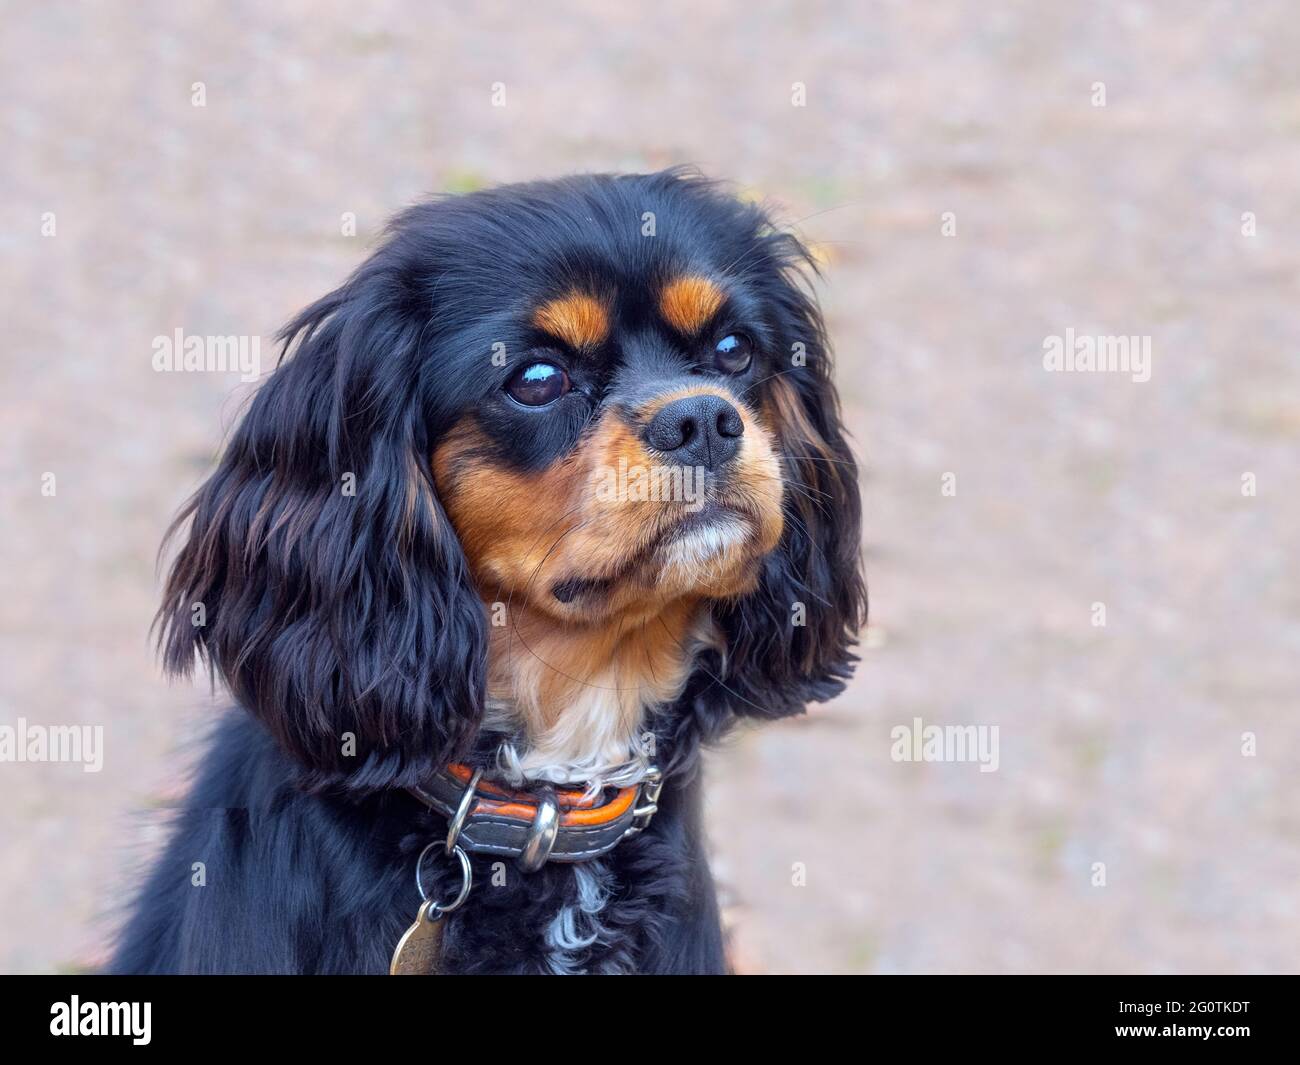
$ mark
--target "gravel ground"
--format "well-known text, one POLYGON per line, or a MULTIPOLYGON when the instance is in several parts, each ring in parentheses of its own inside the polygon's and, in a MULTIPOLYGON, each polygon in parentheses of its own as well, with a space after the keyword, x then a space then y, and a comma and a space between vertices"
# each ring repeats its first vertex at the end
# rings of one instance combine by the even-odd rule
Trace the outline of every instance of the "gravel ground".
POLYGON ((152 338, 173 333, 270 335, 294 310, 333 286, 367 253, 388 213, 429 192, 585 170, 643 170, 688 161, 770 200, 818 246, 846 410, 863 463, 873 620, 851 691, 807 718, 735 736, 711 761, 710 824, 743 970, 775 972, 1295 971, 1300 968, 1300 806, 1296 801, 1300 509, 1294 494, 1300 426, 1297 293, 1300 240, 1300 37, 1292 4, 657 4, 643 12, 601 4, 38 4, 10 13, 0 45, 5 326, 0 363, 0 721, 103 725, 104 768, 0 763, 0 971, 49 971, 95 961, 138 857, 157 836, 148 810, 180 785, 189 743, 212 714, 207 689, 164 685, 146 637, 158 592, 154 554, 167 520, 208 469, 249 388, 234 375, 153 373, 152 338), (923 722, 999 726, 999 768, 891 760, 891 728, 923 722), (1043 371, 1043 339, 1065 333, 1151 337, 1151 378, 1043 371))

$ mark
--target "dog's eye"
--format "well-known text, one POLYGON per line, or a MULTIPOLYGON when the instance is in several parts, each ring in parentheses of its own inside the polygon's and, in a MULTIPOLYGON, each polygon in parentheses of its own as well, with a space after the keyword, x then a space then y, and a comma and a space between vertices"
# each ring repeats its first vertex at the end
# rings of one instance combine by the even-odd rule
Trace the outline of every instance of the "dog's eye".
POLYGON ((566 372, 554 364, 543 362, 536 362, 522 368, 513 375, 505 386, 507 392, 515 401, 528 406, 542 406, 558 400, 570 390, 571 382, 566 372))
POLYGON ((752 359, 754 347, 749 337, 741 333, 733 333, 725 336, 715 344, 715 363, 720 371, 731 374, 738 374, 747 369, 752 359))

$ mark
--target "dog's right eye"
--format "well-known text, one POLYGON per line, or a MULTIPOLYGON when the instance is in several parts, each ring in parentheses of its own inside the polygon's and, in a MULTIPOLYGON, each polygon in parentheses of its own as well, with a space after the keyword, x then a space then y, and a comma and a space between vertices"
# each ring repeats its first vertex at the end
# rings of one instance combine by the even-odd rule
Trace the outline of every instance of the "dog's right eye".
POLYGON ((505 390, 512 399, 526 406, 543 406, 558 400, 570 390, 572 384, 567 374, 562 368, 550 363, 536 362, 523 367, 513 375, 506 384, 505 390))

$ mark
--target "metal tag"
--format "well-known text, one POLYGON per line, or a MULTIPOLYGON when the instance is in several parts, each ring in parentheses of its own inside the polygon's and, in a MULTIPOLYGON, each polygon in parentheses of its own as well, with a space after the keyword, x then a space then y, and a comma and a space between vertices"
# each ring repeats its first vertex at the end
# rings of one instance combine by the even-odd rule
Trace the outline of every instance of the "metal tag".
POLYGON ((434 904, 432 900, 426 900, 421 905, 414 923, 405 931, 395 949, 390 966, 390 975, 437 975, 445 919, 441 915, 430 921, 428 912, 434 904))

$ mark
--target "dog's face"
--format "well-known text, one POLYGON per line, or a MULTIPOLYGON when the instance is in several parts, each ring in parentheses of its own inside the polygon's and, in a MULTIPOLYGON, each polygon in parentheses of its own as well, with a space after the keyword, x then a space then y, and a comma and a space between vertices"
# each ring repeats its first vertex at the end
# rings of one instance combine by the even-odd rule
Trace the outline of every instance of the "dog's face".
POLYGON ((541 239, 532 252, 552 284, 523 289, 507 274, 494 279, 503 308, 499 366, 481 352, 477 394, 433 452, 436 486, 485 597, 532 608, 562 623, 583 624, 645 618, 683 596, 723 599, 754 589, 762 558, 776 547, 782 532, 783 469, 770 406, 763 406, 762 379, 781 370, 762 319, 759 299, 741 276, 728 278, 717 265, 669 248, 669 255, 621 259, 611 233, 593 232, 585 244, 558 254, 541 239))
MULTIPOLYGON (((185 511, 193 524, 172 573, 161 615, 169 666, 183 671, 200 651, 315 779, 369 788, 413 781, 461 751, 477 731, 488 690, 494 625, 602 662, 630 631, 662 630, 672 647, 704 616, 721 642, 701 666, 716 682, 718 712, 781 715, 837 690, 852 660, 847 648, 864 609, 857 557, 858 505, 852 459, 843 441, 820 320, 795 276, 805 253, 756 209, 726 197, 704 181, 671 173, 638 177, 595 177, 509 187, 417 207, 397 218, 384 245, 345 285, 304 312, 284 333, 297 347, 260 391, 219 468, 185 511), (352 764, 335 751, 347 731, 362 749, 352 764), (203 601, 209 624, 191 626, 191 607, 203 601)), ((645 676, 656 673, 652 635, 633 649, 645 676)), ((551 672, 582 683, 568 658, 551 672)))

